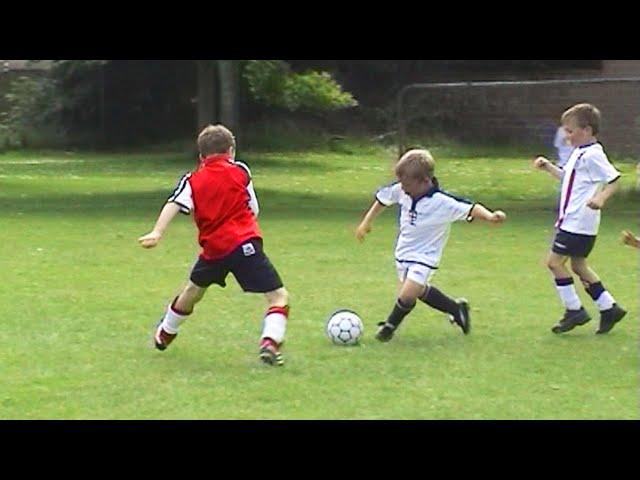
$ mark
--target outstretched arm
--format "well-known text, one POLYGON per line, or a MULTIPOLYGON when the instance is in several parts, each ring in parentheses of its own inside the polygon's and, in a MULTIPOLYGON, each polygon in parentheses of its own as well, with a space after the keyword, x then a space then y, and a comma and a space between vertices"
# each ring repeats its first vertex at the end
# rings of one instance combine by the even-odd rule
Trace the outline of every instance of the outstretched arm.
POLYGON ((361 242, 363 241, 365 236, 371 231, 371 226, 376 217, 386 208, 383 204, 376 200, 371 207, 360 224, 357 228, 355 234, 357 239, 361 242))
POLYGON ((552 176, 557 179, 561 180, 564 174, 563 170, 554 165, 553 163, 544 157, 540 156, 534 160, 534 166, 539 169, 546 171, 552 176))
POLYGON ((166 229, 175 216, 180 212, 180 206, 173 202, 168 202, 163 208, 152 231, 138 239, 139 242, 143 248, 153 248, 159 243, 166 229))
POLYGON ((506 215, 503 211, 499 210, 492 212, 480 204, 475 204, 472 209, 469 215, 473 220, 477 218, 493 223, 498 224, 503 223, 506 219, 506 215))

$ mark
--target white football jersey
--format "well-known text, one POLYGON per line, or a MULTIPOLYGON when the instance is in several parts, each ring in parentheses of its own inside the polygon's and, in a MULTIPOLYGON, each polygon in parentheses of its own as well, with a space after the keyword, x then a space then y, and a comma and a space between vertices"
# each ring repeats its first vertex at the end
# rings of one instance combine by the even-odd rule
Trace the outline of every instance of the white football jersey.
POLYGON ((587 202, 599 191, 602 185, 613 182, 620 177, 620 173, 610 163, 600 143, 597 142, 575 148, 565 166, 563 175, 559 213, 555 226, 564 231, 577 234, 588 235, 597 235, 601 216, 600 210, 594 210, 587 206, 587 202))
POLYGON ((376 194, 377 201, 386 206, 399 204, 399 231, 395 249, 395 257, 397 262, 410 262, 422 264, 434 269, 438 267, 444 248, 448 239, 451 223, 461 220, 470 220, 470 214, 474 204, 467 200, 456 198, 434 186, 421 197, 414 199, 403 191, 400 183, 396 182, 378 190, 376 194))

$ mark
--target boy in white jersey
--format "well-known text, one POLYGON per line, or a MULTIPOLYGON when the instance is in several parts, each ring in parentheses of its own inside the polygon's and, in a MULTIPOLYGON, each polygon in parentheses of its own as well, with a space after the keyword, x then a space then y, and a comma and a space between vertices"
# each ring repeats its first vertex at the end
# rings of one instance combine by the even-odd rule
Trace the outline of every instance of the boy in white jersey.
POLYGON ((454 300, 443 293, 429 283, 431 277, 437 268, 449 235, 451 223, 461 220, 472 221, 475 217, 497 224, 507 219, 503 211, 491 212, 481 205, 454 197, 439 189, 438 182, 434 175, 435 163, 428 150, 413 149, 405 153, 396 164, 395 171, 398 181, 377 191, 375 201, 356 230, 356 238, 361 241, 371 230, 372 221, 387 207, 398 203, 400 208, 399 231, 395 252, 396 267, 400 284, 397 301, 386 322, 381 322, 376 337, 381 342, 389 341, 404 318, 415 306, 418 299, 435 309, 448 314, 454 323, 460 326, 464 334, 468 334, 471 327, 468 302, 464 299, 454 300))
POLYGON ((606 202, 618 189, 620 173, 611 165, 596 137, 599 132, 601 115, 597 108, 589 104, 577 104, 563 113, 562 122, 569 140, 575 148, 563 169, 557 167, 544 157, 537 157, 534 161, 535 167, 546 171, 554 177, 562 181, 560 207, 555 225, 557 232, 546 264, 553 274, 558 293, 566 309, 564 316, 552 329, 555 334, 569 331, 577 326, 586 324, 591 318, 582 305, 574 287, 572 275, 565 265, 571 258, 571 269, 578 275, 586 290, 600 310, 600 322, 597 334, 608 333, 627 313, 618 305, 613 297, 604 287, 598 276, 587 264, 586 259, 594 246, 600 222, 600 211, 606 202))

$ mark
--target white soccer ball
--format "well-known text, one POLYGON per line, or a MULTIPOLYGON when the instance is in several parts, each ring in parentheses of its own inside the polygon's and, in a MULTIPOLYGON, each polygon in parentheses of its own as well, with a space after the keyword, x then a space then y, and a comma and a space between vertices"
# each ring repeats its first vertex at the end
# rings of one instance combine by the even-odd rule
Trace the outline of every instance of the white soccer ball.
POLYGON ((336 345, 354 345, 358 343, 363 333, 363 323, 360 317, 353 311, 345 309, 341 309, 331 314, 326 323, 326 333, 329 339, 336 345))

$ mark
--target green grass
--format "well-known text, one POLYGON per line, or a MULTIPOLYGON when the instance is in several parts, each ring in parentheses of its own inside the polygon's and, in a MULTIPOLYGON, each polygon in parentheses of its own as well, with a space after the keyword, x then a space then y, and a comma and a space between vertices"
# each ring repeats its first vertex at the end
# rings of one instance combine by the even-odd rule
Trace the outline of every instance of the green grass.
POLYGON ((150 347, 151 329, 168 301, 180 291, 198 251, 190 218, 177 217, 160 247, 147 252, 135 240, 152 227, 160 208, 181 174, 193 167, 190 157, 178 154, 105 155, 57 152, 0 154, 0 300, 2 319, 0 331, 0 419, 639 419, 638 253, 618 243, 621 228, 638 229, 638 195, 632 192, 635 165, 620 163, 625 190, 607 205, 591 263, 615 297, 630 313, 609 335, 596 337, 597 309, 581 288, 579 294, 596 320, 563 336, 554 336, 549 329, 563 311, 543 262, 551 238, 556 187, 547 175, 533 171, 529 161, 503 151, 486 155, 435 149, 438 176, 445 189, 508 212, 508 223, 497 229, 481 223, 454 225, 435 284, 451 295, 468 297, 473 309, 473 331, 465 337, 436 311, 419 304, 390 344, 378 344, 373 338, 376 322, 385 319, 394 302, 396 282, 392 254, 395 232, 395 211, 385 212, 364 244, 358 244, 351 235, 378 186, 390 181, 391 150, 354 143, 341 151, 245 152, 244 159, 251 165, 261 206, 260 223, 265 235, 265 247, 291 294, 292 311, 285 350, 287 364, 281 369, 265 368, 257 362, 257 342, 265 304, 260 296, 243 294, 232 278, 227 289, 212 288, 169 350, 161 354, 150 347), (342 306, 357 310, 365 321, 365 337, 360 347, 334 347, 324 336, 324 321, 331 311, 342 306))

